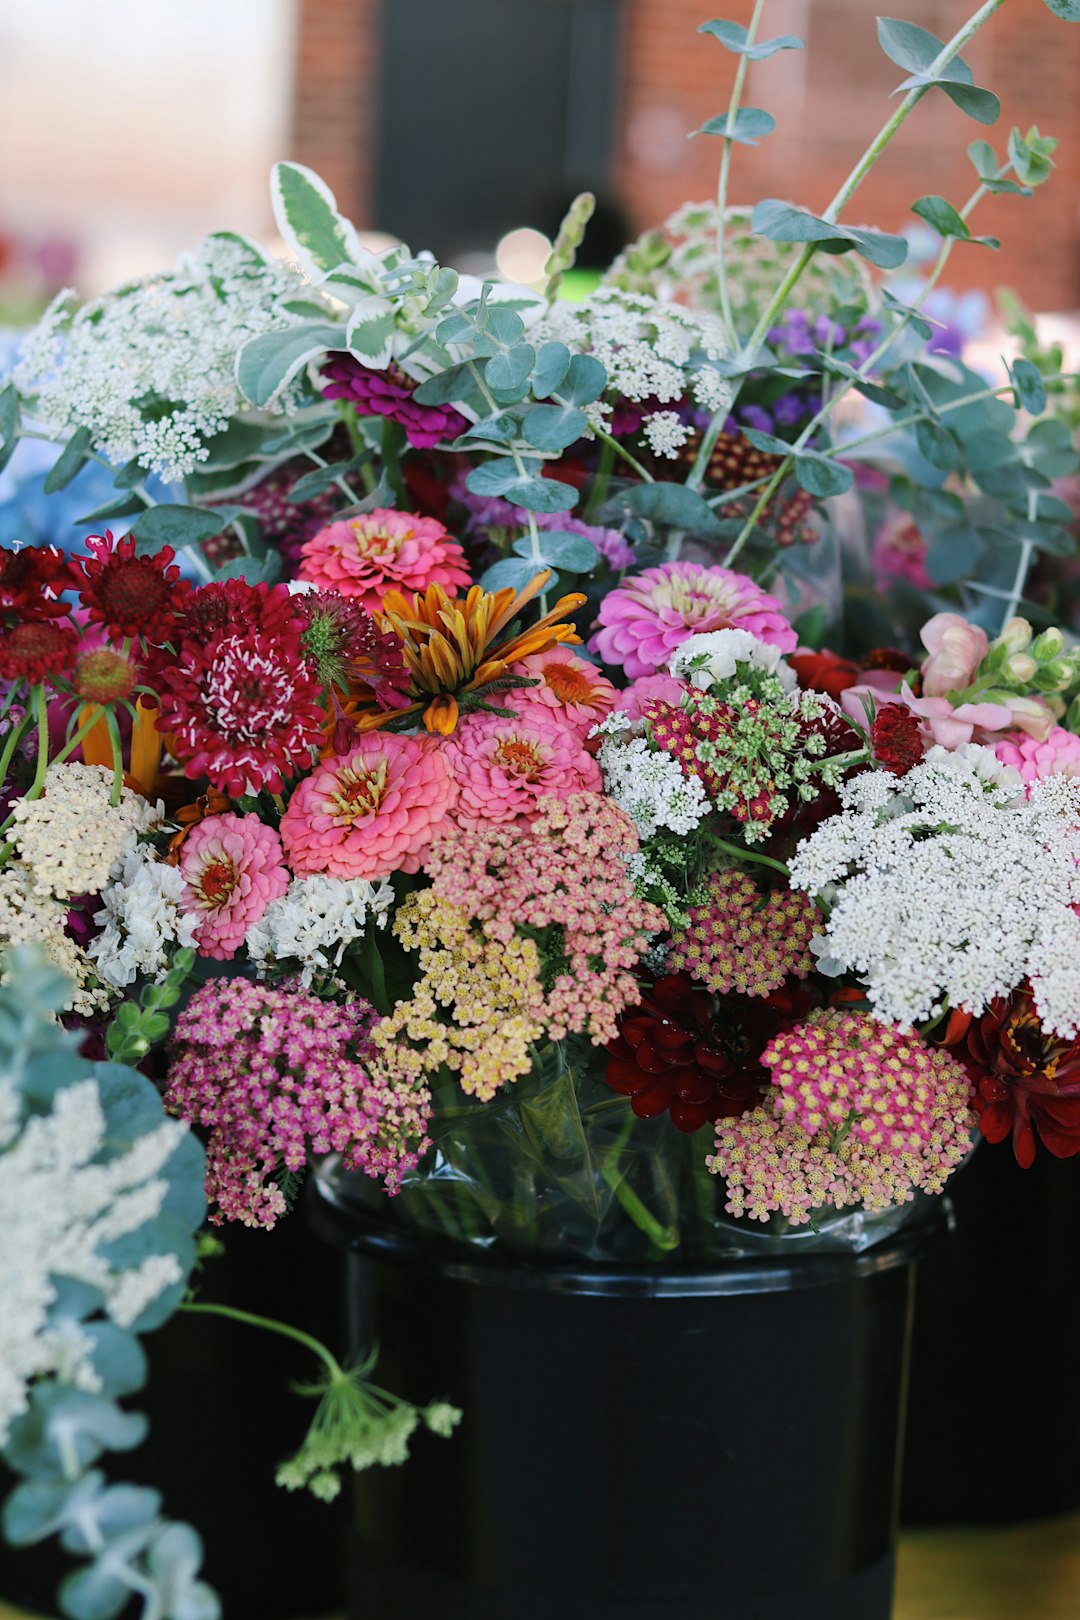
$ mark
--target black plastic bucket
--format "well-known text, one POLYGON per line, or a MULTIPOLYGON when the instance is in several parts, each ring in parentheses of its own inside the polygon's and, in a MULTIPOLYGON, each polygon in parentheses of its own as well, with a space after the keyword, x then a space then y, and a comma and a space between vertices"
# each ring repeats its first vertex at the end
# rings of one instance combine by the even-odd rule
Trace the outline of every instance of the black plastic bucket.
POLYGON ((379 1344, 379 1383, 417 1402, 444 1396, 464 1409, 464 1420, 449 1441, 421 1433, 405 1466, 364 1473, 356 1481, 349 1561, 349 1620, 428 1620, 437 1613, 461 1620, 849 1620, 888 1620, 892 1603, 900 1455, 916 1256, 942 1224, 939 1215, 864 1253, 736 1263, 704 1271, 518 1264, 426 1244, 340 1199, 329 1181, 317 1181, 312 1216, 316 1229, 346 1251, 351 1351, 379 1344))

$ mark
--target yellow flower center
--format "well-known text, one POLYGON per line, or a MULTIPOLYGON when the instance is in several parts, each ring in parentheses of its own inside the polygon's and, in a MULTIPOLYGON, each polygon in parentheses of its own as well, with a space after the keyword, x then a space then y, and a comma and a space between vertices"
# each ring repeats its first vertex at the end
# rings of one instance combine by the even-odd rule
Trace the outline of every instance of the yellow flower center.
POLYGON ((495 759, 498 765, 508 773, 531 780, 540 772, 543 766, 543 759, 535 744, 523 739, 511 737, 501 742, 496 750, 495 759))
POLYGON ((386 758, 380 758, 370 766, 362 764, 337 771, 335 788, 329 797, 337 823, 351 824, 378 810, 386 786, 388 770, 386 758))

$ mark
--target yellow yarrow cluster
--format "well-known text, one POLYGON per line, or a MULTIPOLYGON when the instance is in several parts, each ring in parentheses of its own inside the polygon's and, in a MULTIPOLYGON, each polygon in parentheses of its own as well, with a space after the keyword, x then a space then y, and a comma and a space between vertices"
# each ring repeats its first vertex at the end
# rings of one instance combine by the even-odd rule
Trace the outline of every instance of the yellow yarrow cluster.
POLYGON ((540 958, 534 941, 513 936, 506 941, 489 938, 458 908, 427 889, 410 897, 397 913, 393 930, 405 947, 419 950, 420 977, 410 1000, 398 1004, 393 1013, 377 1025, 372 1036, 391 1067, 405 1060, 405 1051, 420 1057, 423 1070, 430 1074, 443 1066, 457 1073, 463 1092, 489 1101, 502 1085, 526 1074, 531 1067, 530 1044, 542 1036, 544 996, 540 981, 540 958))

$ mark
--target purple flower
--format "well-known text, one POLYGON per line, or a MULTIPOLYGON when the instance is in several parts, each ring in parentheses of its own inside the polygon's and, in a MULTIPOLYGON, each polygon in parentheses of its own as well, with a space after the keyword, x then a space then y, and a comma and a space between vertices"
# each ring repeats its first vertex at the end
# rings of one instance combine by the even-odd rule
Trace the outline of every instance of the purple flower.
POLYGON ((322 389, 325 398, 346 400, 354 404, 359 415, 385 417, 402 425, 410 443, 416 448, 430 448, 460 435, 469 425, 464 416, 450 405, 420 405, 414 399, 416 385, 393 363, 383 372, 363 366, 351 354, 334 354, 322 368, 322 375, 330 384, 322 389))

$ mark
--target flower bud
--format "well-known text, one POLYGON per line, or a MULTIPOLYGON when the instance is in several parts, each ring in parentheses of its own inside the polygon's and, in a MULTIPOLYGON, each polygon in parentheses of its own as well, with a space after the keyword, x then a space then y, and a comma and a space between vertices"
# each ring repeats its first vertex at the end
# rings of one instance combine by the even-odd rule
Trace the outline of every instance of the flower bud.
POLYGON ((1024 617, 1014 616, 1006 622, 996 645, 1004 647, 1010 654, 1024 653, 1032 642, 1032 627, 1024 617))
POLYGON ((1031 681, 1039 667, 1035 660, 1028 654, 1024 652, 1018 652, 1009 659, 1006 666, 1010 675, 1017 681, 1025 684, 1031 681))
POLYGON ((1032 644, 1031 651, 1036 658, 1043 660, 1055 658, 1063 651, 1065 643, 1062 631, 1055 626, 1042 631, 1032 644))

